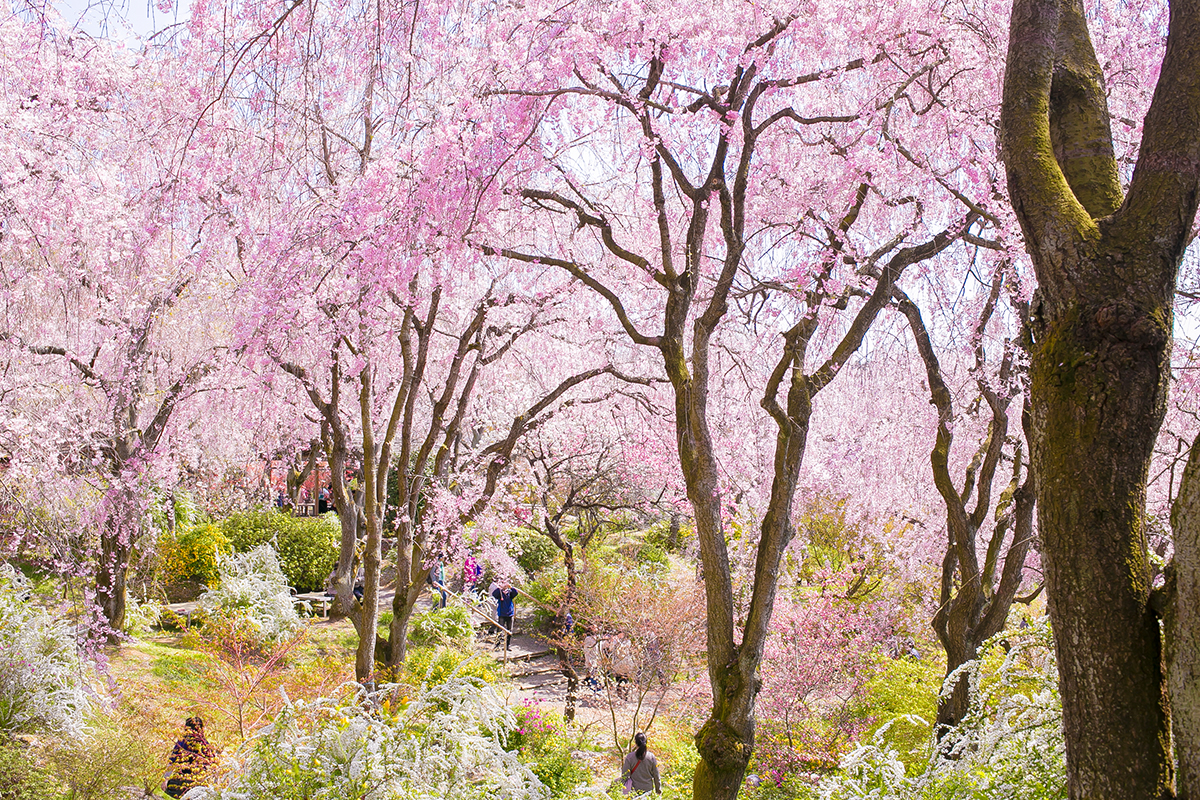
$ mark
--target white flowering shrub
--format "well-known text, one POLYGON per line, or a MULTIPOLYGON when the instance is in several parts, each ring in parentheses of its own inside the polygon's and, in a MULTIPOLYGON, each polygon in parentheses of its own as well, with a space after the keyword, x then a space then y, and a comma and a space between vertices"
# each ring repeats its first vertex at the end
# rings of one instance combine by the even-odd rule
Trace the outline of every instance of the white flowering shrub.
POLYGON ((544 800, 550 794, 526 765, 504 749, 504 742, 517 726, 516 716, 492 686, 466 676, 456 676, 443 683, 421 688, 411 700, 404 694, 417 691, 402 685, 388 685, 373 693, 356 684, 345 685, 339 695, 308 704, 288 703, 283 712, 223 765, 217 787, 195 791, 203 800, 256 800, 260 798, 403 800, 544 800))
POLYGON ((67 622, 57 619, 31 599, 31 588, 28 580, 8 563, 0 566, 0 731, 11 733, 26 732, 53 732, 76 736, 82 734, 89 703, 84 680, 85 665, 79 654, 71 627, 67 622))
POLYGON ((962 673, 970 677, 971 709, 965 720, 939 743, 930 742, 931 756, 923 774, 908 777, 897 752, 885 742, 890 723, 879 730, 871 742, 861 745, 842 759, 837 775, 822 782, 819 795, 822 800, 848 800, 867 797, 876 800, 1050 800, 1066 799, 1065 750, 1052 635, 1048 621, 1045 617, 1026 629, 1005 631, 984 644, 977 658, 948 677, 942 692, 948 693, 962 673))
POLYGON ((160 624, 165 606, 158 601, 153 599, 139 600, 131 595, 127 598, 125 624, 125 632, 132 636, 144 636, 155 626, 160 624))
POLYGON ((290 588, 282 571, 278 557, 271 545, 263 544, 246 552, 218 556, 219 586, 204 593, 200 600, 201 608, 208 614, 229 617, 243 623, 242 628, 247 629, 257 641, 275 641, 289 637, 297 632, 303 624, 296 610, 290 588))

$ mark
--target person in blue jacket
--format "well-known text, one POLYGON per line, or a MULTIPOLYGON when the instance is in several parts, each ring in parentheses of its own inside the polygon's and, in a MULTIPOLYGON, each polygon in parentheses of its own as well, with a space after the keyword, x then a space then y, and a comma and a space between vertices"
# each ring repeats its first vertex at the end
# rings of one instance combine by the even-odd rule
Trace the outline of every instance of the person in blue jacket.
POLYGON ((497 618, 506 631, 506 647, 510 646, 511 642, 515 612, 515 599, 519 591, 506 582, 492 590, 492 596, 497 602, 497 618))

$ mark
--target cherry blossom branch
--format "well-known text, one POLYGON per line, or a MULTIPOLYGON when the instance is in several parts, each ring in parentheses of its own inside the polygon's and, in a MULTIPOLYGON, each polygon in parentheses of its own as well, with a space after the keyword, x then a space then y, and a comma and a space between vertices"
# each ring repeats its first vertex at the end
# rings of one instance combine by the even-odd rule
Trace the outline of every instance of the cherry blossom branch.
POLYGON ((576 262, 549 256, 542 256, 524 253, 508 248, 495 248, 488 245, 479 245, 480 252, 490 256, 499 256, 524 263, 549 265, 558 267, 566 271, 605 299, 613 309, 620 323, 632 341, 637 344, 656 348, 660 346, 660 338, 643 335, 636 327, 628 315, 620 298, 610 289, 594 277, 582 266, 576 262))
POLYGON ((500 474, 508 464, 517 443, 523 435, 540 423, 540 415, 567 392, 576 386, 606 373, 627 382, 648 384, 654 379, 642 378, 625 375, 611 365, 591 369, 566 378, 555 388, 513 419, 506 437, 484 449, 475 460, 479 461, 488 460, 483 491, 470 508, 460 514, 460 522, 464 525, 480 514, 494 495, 500 474))

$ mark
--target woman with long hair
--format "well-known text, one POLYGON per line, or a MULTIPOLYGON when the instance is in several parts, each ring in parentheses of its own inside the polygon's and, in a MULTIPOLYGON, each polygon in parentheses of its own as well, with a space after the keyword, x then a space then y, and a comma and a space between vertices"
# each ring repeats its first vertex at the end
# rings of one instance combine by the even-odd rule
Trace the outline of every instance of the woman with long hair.
POLYGON ((661 785, 656 756, 648 751, 646 734, 638 731, 634 738, 635 749, 627 754, 623 762, 621 777, 625 793, 642 793, 652 791, 661 794, 661 785))

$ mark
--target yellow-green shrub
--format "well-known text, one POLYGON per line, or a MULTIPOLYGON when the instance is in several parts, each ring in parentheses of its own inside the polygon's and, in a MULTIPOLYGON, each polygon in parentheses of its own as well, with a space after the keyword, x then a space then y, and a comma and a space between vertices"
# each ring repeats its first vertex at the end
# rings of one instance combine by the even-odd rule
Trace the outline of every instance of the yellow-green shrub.
POLYGON ((185 530, 174 536, 164 536, 159 543, 160 574, 164 583, 169 585, 188 580, 200 582, 208 586, 215 586, 218 580, 217 554, 229 554, 232 550, 231 544, 220 528, 211 524, 203 524, 185 530))

